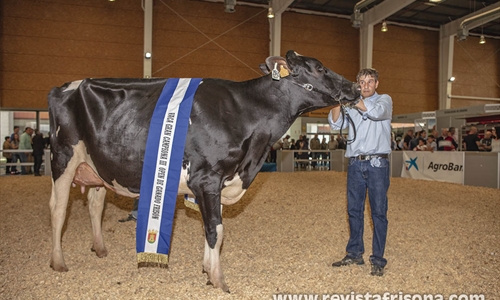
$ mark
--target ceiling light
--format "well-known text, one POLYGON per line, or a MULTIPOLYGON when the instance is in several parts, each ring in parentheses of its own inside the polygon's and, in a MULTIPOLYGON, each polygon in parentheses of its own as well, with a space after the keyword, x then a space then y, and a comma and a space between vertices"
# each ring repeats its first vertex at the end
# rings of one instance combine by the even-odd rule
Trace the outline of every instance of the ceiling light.
POLYGON ((152 56, 151 52, 146 52, 145 54, 145 58, 148 59, 150 59, 152 56))
POLYGON ((268 12, 267 17, 270 19, 274 18, 274 15, 273 10, 270 6, 268 9, 268 12))
POLYGON ((485 36, 483 35, 480 36, 479 44, 485 44, 486 43, 485 38, 485 36))
POLYGON ((383 21, 381 29, 382 32, 387 32, 388 30, 387 24, 386 21, 383 21))
POLYGON ((429 0, 429 2, 434 3, 439 3, 444 1, 442 0, 429 0))
POLYGON ((225 10, 226 13, 234 13, 235 11, 236 0, 224 0, 225 10))
POLYGON ((448 81, 450 82, 454 82, 455 81, 455 77, 453 76, 451 77, 450 77, 448 81))

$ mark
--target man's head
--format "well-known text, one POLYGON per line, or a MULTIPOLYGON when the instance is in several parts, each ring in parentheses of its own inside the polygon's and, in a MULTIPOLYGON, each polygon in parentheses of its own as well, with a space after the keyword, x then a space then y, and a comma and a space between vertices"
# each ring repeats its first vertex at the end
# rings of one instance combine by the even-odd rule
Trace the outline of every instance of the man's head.
POLYGON ((19 126, 14 126, 13 131, 14 129, 14 133, 18 133, 19 131, 19 126))
POLYGON ((429 143, 432 143, 433 142, 435 138, 434 135, 429 135, 427 139, 428 144, 429 143))
POLYGON ((10 142, 10 136, 5 136, 5 141, 10 142))
POLYGON ((414 130, 410 129, 407 131, 407 135, 412 136, 413 136, 413 131, 414 130))
POLYGON ((491 139, 492 133, 492 132, 488 130, 488 131, 485 132, 485 134, 484 138, 487 139, 491 139))
POLYGON ((444 137, 448 136, 448 129, 446 128, 442 128, 442 136, 444 137))
POLYGON ((378 86, 379 81, 378 80, 379 75, 377 70, 370 68, 366 68, 368 69, 364 69, 360 70, 356 78, 357 82, 360 84, 362 97, 364 98, 368 98, 374 94, 378 86))
POLYGON ((25 131, 28 135, 32 135, 33 133, 33 129, 31 127, 27 127, 26 126, 25 131))
POLYGON ((470 130, 470 134, 475 134, 477 132, 477 128, 473 126, 472 126, 470 130))

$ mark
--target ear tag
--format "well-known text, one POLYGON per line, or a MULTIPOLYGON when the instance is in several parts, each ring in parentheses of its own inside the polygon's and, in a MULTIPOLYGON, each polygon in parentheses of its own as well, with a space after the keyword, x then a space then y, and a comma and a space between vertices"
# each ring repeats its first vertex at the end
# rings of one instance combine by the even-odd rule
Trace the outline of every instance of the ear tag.
POLYGON ((272 71, 272 79, 275 80, 280 80, 280 73, 277 68, 277 63, 275 63, 274 68, 272 71))
POLYGON ((285 77, 289 75, 289 71, 285 68, 282 66, 281 67, 280 72, 280 76, 283 77, 285 77))

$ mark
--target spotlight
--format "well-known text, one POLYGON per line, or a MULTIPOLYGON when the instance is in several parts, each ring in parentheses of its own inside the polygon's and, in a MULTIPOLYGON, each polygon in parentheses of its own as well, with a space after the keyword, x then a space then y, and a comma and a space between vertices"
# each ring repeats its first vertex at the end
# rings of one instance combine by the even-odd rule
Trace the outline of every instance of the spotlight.
POLYGON ((388 30, 387 24, 386 21, 383 21, 381 29, 382 32, 387 32, 388 30))
POLYGON ((453 76, 451 77, 450 77, 448 81, 450 82, 454 82, 455 81, 455 77, 453 76))
POLYGON ((145 54, 145 58, 148 59, 150 59, 152 56, 151 52, 146 52, 145 54))
POLYGON ((226 13, 234 13, 235 11, 236 0, 224 0, 225 10, 226 13))
POLYGON ((270 19, 274 18, 274 15, 273 10, 270 6, 268 9, 268 12, 267 17, 270 19))
POLYGON ((479 44, 485 44, 486 42, 484 35, 481 35, 480 37, 479 44))

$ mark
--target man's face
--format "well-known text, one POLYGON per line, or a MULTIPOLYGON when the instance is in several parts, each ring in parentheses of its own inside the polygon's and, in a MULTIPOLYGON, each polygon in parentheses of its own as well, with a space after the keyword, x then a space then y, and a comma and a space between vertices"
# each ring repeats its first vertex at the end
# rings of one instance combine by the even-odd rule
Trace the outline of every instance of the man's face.
POLYGON ((493 134, 489 131, 486 131, 485 136, 486 139, 490 139, 492 135, 493 134))
POLYGON ((363 97, 363 98, 367 98, 371 96, 375 93, 376 89, 378 86, 378 81, 376 81, 373 77, 368 75, 369 76, 361 76, 359 79, 358 83, 360 84, 361 88, 361 93, 363 97))

